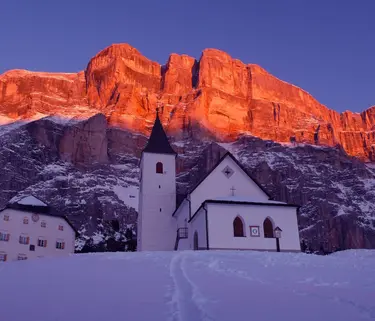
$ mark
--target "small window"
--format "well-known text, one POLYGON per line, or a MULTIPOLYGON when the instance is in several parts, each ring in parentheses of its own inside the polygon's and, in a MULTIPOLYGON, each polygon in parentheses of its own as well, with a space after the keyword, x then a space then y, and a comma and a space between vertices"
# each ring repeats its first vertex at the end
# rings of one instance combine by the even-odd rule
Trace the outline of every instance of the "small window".
POLYGON ((4 262, 7 261, 7 254, 3 252, 0 252, 0 261, 4 262))
POLYGON ((5 232, 0 232, 0 241, 3 241, 8 242, 10 238, 10 234, 5 232))
POLYGON ((161 174, 163 174, 163 164, 160 162, 159 161, 156 165, 156 173, 161 174))
POLYGON ((47 247, 47 240, 42 238, 39 238, 38 241, 38 246, 41 247, 47 247))
POLYGON ((47 226, 47 224, 44 220, 43 222, 42 220, 41 225, 42 228, 46 228, 47 226))
POLYGON ((159 189, 161 189, 161 185, 159 185, 159 189))
POLYGON ((27 260, 27 256, 24 254, 18 254, 18 255, 17 259, 20 260, 27 260))
POLYGON ((159 211, 162 212, 162 209, 160 207, 159 211))
POLYGON ((59 249, 64 249, 65 247, 65 242, 63 241, 57 241, 56 244, 56 248, 59 249))
POLYGON ((29 250, 31 251, 35 251, 35 245, 30 245, 29 250))
POLYGON ((24 235, 21 235, 19 238, 19 243, 22 244, 27 244, 25 245, 29 244, 29 237, 24 235))
POLYGON ((4 215, 3 219, 5 220, 3 221, 9 221, 10 219, 9 215, 4 215))
POLYGON ((58 230, 63 231, 64 230, 64 226, 60 224, 58 227, 58 230))
POLYGON ((23 220, 23 224, 29 224, 29 219, 26 217, 24 217, 23 220))

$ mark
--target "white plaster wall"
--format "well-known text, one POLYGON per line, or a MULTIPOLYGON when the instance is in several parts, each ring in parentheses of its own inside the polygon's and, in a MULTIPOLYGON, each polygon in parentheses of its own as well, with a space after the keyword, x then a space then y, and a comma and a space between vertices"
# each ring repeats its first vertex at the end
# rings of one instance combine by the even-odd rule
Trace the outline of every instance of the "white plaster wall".
POLYGON ((282 236, 280 240, 280 247, 281 251, 300 251, 300 244, 297 219, 296 208, 292 207, 276 206, 237 205, 223 204, 217 204, 207 203, 208 217, 208 222, 209 244, 210 249, 243 249, 266 250, 276 250, 276 239, 272 238, 264 238, 263 223, 268 216, 274 223, 274 227, 279 226, 282 230, 282 236), (238 214, 243 218, 245 230, 245 237, 233 237, 233 221, 238 214), (260 237, 250 237, 250 230, 249 226, 260 226, 260 237))
MULTIPOLYGON (((181 251, 188 250, 192 249, 190 247, 190 243, 189 239, 181 239, 179 240, 178 249, 176 250, 181 251)), ((187 231, 190 232, 190 231, 191 230, 187 231)))
POLYGON ((10 233, 10 238, 8 242, 0 241, 0 252, 4 251, 7 255, 7 261, 16 260, 19 254, 24 254, 29 259, 37 257, 42 257, 63 256, 70 253, 74 253, 75 233, 69 224, 62 218, 39 214, 39 221, 35 222, 32 221, 32 213, 13 209, 5 209, 0 214, 0 231, 10 233), (29 245, 19 243, 19 237, 21 234, 30 237, 29 245), (38 247, 38 237, 44 237, 47 241, 47 247, 38 247), (56 241, 65 241, 65 249, 56 249, 56 241), (47 223, 47 227, 42 229, 41 225, 42 220, 47 223), (29 220, 29 224, 23 224, 23 220, 26 216, 29 220), (29 248, 30 244, 35 246, 35 251, 30 251, 29 248), (4 221, 4 215, 9 215, 9 221, 4 221), (64 226, 64 230, 60 231, 58 227, 60 224, 64 226))
POLYGON ((172 217, 176 204, 176 189, 175 166, 175 155, 170 155, 147 153, 143 153, 141 164, 142 179, 140 185, 139 205, 138 222, 137 226, 138 230, 138 240, 137 251, 169 250, 173 250, 176 237, 176 220, 172 217), (156 162, 163 162, 163 174, 156 173, 156 162))
POLYGON ((189 202, 185 199, 177 211, 174 216, 176 224, 176 234, 178 228, 182 228, 187 227, 188 229, 188 238, 186 239, 180 239, 178 245, 178 250, 190 250, 189 234, 192 233, 188 223, 189 217, 189 202))
POLYGON ((183 227, 187 227, 187 222, 189 219, 189 202, 186 200, 184 200, 182 204, 180 206, 178 210, 175 214, 174 216, 176 220, 177 228, 183 227))
POLYGON ((202 207, 190 223, 189 230, 189 249, 193 250, 194 248, 194 234, 196 230, 198 233, 198 242, 199 248, 204 249, 208 248, 207 247, 206 228, 206 218, 205 211, 202 207))
POLYGON ((191 195, 191 214, 192 216, 205 200, 212 199, 216 197, 225 197, 232 195, 231 187, 235 186, 235 196, 244 196, 253 198, 262 201, 268 200, 268 196, 261 190, 255 182, 251 180, 245 172, 228 156, 227 156, 205 180, 195 189, 191 195), (234 174, 228 179, 221 171, 228 165, 234 170, 234 174))

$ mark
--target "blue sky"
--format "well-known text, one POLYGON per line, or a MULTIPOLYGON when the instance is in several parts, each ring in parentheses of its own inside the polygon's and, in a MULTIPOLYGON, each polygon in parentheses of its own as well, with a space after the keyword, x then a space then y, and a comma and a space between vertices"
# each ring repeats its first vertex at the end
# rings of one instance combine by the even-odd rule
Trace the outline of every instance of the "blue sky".
POLYGON ((38 71, 59 71, 72 72, 83 70, 91 57, 110 44, 125 42, 135 47, 145 56, 162 64, 166 62, 170 53, 183 53, 199 58, 204 48, 219 48, 246 63, 257 63, 276 76, 303 88, 328 107, 340 111, 346 110, 361 111, 375 104, 375 0, 246 0, 238 1, 184 0, 134 1, 122 0, 67 0, 63 1, 43 0, 0 0, 0 73, 10 69, 21 68, 38 71))

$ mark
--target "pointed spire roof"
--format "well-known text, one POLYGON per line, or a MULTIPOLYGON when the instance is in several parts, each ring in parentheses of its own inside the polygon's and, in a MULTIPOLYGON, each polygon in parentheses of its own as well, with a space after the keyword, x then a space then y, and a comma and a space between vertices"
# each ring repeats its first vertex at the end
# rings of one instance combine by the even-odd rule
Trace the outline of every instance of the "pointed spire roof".
POLYGON ((150 153, 167 154, 171 154, 175 155, 176 153, 172 148, 169 142, 166 134, 161 123, 160 119, 159 118, 158 109, 157 107, 156 113, 156 117, 154 125, 152 129, 152 131, 147 144, 143 151, 144 152, 150 153))

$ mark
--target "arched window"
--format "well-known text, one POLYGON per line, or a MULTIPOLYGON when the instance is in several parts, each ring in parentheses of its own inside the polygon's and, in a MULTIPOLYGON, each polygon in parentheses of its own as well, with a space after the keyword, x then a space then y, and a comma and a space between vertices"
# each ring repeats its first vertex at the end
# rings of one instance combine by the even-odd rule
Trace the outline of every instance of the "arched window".
POLYGON ((163 164, 160 162, 159 161, 156 165, 156 173, 162 174, 163 172, 163 164))
POLYGON ((274 232, 273 225, 272 221, 268 218, 267 217, 264 221, 263 225, 264 235, 265 238, 273 238, 274 236, 274 232))
POLYGON ((238 217, 238 216, 234 219, 233 224, 234 237, 244 237, 244 228, 243 223, 240 217, 238 217))
POLYGON ((198 244, 199 246, 198 239, 198 234, 196 230, 194 233, 194 250, 198 250, 198 244))

